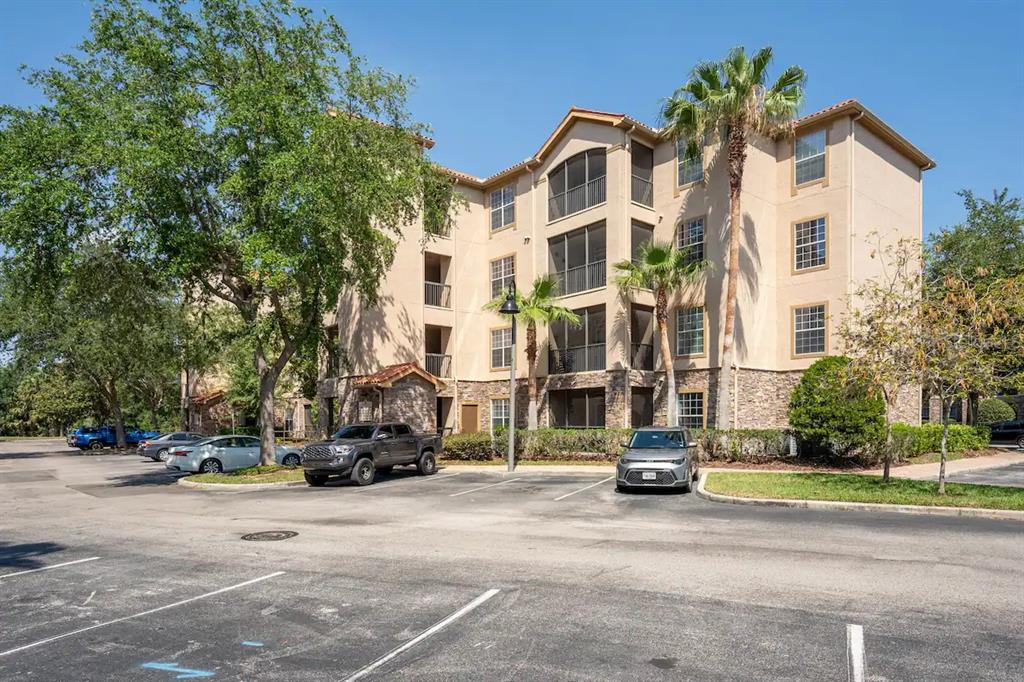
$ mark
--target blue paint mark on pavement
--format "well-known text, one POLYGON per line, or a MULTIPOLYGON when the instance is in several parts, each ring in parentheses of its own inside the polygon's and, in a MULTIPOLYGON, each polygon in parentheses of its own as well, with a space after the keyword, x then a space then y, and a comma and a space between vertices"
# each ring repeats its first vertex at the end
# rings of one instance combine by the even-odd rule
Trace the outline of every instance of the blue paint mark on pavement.
POLYGON ((241 644, 248 647, 263 647, 265 643, 256 641, 243 641, 241 644))
POLYGON ((147 669, 178 673, 175 679, 187 679, 213 677, 215 673, 210 671, 181 668, 177 663, 168 663, 151 662, 141 665, 142 668, 147 669))

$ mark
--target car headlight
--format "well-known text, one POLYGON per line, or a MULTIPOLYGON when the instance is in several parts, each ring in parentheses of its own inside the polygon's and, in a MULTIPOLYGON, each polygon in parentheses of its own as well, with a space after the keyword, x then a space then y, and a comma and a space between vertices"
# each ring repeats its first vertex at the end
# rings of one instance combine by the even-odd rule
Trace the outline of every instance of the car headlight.
POLYGON ((351 454, 354 448, 350 445, 342 445, 338 446, 332 446, 333 453, 337 456, 345 456, 351 454))
POLYGON ((686 460, 682 458, 678 458, 671 461, 675 465, 682 465, 686 460))
POLYGON ((629 460, 624 456, 619 458, 619 464, 625 465, 629 463, 629 460))

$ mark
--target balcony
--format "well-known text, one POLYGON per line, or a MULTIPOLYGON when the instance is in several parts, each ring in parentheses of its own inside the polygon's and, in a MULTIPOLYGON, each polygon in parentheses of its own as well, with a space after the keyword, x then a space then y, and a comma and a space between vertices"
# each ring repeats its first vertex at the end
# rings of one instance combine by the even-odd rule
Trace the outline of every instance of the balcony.
POLYGON ((639 344, 635 343, 631 345, 631 369, 653 371, 654 369, 654 347, 650 344, 639 344))
POLYGON ((634 174, 631 180, 631 193, 632 201, 648 207, 653 207, 653 183, 649 180, 634 174))
POLYGON ((445 354, 425 353, 425 369, 431 374, 437 377, 445 378, 451 376, 451 356, 445 354))
POLYGON ((606 286, 606 260, 596 262, 568 269, 567 271, 554 273, 558 284, 559 295, 566 296, 606 286))
POLYGON ((605 202, 606 198, 606 176, 600 176, 582 185, 569 189, 565 192, 549 197, 549 221, 553 221, 582 211, 605 202))
POLYGON ((450 285, 428 281, 424 283, 425 288, 424 293, 424 305, 451 309, 451 289, 450 285))
POLYGON ((549 349, 549 374, 561 374, 606 369, 606 360, 605 343, 567 348, 563 350, 553 348, 549 349))

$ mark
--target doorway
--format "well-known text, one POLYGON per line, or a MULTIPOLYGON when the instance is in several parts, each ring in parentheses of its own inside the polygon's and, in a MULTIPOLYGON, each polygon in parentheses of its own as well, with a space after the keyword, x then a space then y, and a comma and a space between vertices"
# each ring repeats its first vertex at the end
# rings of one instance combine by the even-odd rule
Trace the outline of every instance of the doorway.
POLYGON ((449 397, 436 397, 436 429, 438 433, 443 435, 451 433, 451 428, 448 424, 453 399, 449 397))

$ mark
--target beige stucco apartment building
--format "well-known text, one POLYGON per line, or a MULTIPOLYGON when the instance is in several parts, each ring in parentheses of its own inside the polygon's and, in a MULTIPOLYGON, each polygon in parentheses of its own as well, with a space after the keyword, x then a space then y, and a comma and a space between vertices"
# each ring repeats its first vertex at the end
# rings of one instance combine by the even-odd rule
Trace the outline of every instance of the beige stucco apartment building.
MULTIPOLYGON (((539 274, 554 273, 561 283, 562 303, 582 316, 582 327, 539 329, 539 419, 541 426, 626 427, 663 421, 666 399, 679 400, 681 421, 693 427, 713 423, 725 304, 728 192, 724 153, 719 145, 706 146, 699 163, 680 159, 674 142, 660 139, 657 131, 625 115, 573 108, 531 158, 485 179, 451 171, 465 203, 449 236, 427 238, 418 224, 406 230, 375 307, 344 299, 329 327, 337 336, 339 362, 332 360, 320 387, 320 413, 335 423, 384 415, 408 419, 419 428, 482 432, 508 420, 509 323, 481 307, 512 283, 525 291, 539 274), (614 285, 614 263, 631 257, 643 240, 673 241, 711 264, 700 284, 672 299, 670 333, 678 395, 666 397, 650 292, 626 299, 614 285), (423 369, 437 381, 425 381, 419 373, 393 366, 407 363, 423 369)), ((754 139, 746 162, 743 192, 733 427, 784 427, 791 387, 816 358, 839 351, 835 331, 853 287, 876 273, 867 235, 922 237, 922 173, 935 164, 857 101, 848 100, 798 120, 795 139, 754 139)), ((521 328, 516 361, 520 383, 516 422, 526 425, 526 361, 521 328)), ((920 396, 908 391, 902 421, 919 422, 920 396)))

